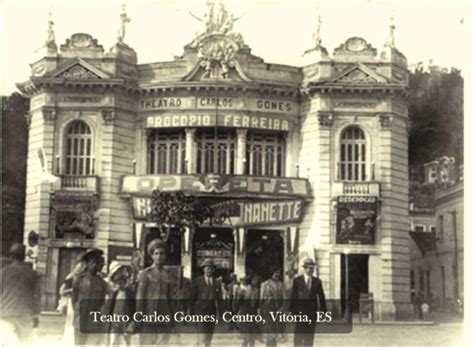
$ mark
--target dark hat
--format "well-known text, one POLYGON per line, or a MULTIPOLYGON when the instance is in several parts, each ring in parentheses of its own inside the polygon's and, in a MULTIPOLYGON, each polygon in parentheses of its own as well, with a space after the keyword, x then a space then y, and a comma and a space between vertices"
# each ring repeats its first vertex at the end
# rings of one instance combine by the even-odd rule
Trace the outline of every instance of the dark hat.
POLYGON ((214 268, 214 264, 212 260, 212 259, 207 258, 207 259, 204 260, 202 264, 202 268, 208 267, 209 266, 213 268, 214 268))
POLYGON ((26 251, 26 247, 22 244, 18 243, 14 243, 11 247, 10 250, 10 254, 12 255, 16 255, 25 256, 26 251))
POLYGON ((93 249, 89 250, 80 257, 81 261, 86 261, 86 262, 94 259, 98 259, 102 257, 103 253, 103 251, 99 249, 93 249))
POLYGON ((314 267, 316 265, 314 261, 312 259, 308 258, 306 259, 305 259, 303 263, 303 267, 314 267))
POLYGON ((165 242, 161 239, 154 239, 148 243, 147 247, 147 251, 149 255, 152 255, 155 249, 159 247, 163 247, 166 251, 167 249, 167 247, 165 242))

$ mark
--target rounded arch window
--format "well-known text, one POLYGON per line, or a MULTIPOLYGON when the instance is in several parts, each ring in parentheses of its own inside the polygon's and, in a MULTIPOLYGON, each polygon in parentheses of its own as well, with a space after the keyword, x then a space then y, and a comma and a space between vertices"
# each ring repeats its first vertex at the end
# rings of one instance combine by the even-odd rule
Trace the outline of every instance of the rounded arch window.
POLYGON ((85 175, 94 175, 94 167, 93 138, 91 128, 83 121, 74 121, 66 128, 65 143, 65 174, 68 175, 80 176, 85 175))
POLYGON ((357 126, 349 126, 343 130, 340 137, 338 173, 338 179, 348 181, 366 181, 368 176, 367 173, 367 140, 364 131, 357 126))

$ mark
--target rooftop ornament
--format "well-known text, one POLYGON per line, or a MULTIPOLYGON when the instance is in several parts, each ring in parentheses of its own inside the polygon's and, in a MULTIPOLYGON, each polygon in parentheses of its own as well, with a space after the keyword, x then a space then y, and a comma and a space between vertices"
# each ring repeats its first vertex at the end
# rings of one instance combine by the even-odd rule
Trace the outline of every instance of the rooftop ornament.
POLYGON ((54 22, 52 19, 52 13, 50 12, 49 11, 48 27, 46 45, 47 47, 56 46, 55 39, 55 35, 53 27, 54 26, 54 22))
POLYGON ((388 36, 384 47, 395 48, 395 30, 396 28, 394 24, 394 19, 395 18, 391 17, 390 18, 389 34, 388 36))
POLYGON ((118 31, 117 38, 117 42, 123 44, 124 42, 124 38, 126 34, 126 26, 131 20, 126 13, 126 6, 124 2, 122 5, 122 12, 120 16, 120 25, 118 31))

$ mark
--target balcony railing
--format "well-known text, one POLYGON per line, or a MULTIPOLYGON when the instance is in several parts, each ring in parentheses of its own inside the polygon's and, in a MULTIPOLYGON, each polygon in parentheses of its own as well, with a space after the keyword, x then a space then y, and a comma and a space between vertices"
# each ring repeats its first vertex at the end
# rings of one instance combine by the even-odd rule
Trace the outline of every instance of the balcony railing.
POLYGON ((99 177, 95 176, 60 176, 59 184, 56 185, 55 190, 64 191, 69 191, 86 192, 97 193, 99 185, 99 177))
POLYGON ((376 182, 334 182, 334 196, 342 195, 347 196, 373 196, 380 197, 380 184, 376 182))

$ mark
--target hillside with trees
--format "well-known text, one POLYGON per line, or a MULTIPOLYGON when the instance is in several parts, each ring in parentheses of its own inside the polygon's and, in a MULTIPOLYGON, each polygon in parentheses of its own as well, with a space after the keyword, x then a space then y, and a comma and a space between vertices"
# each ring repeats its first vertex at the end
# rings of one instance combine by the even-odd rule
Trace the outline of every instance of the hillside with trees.
POLYGON ((423 164, 442 156, 454 157, 456 161, 456 166, 463 163, 463 87, 464 82, 459 70, 453 69, 449 72, 432 67, 429 72, 418 69, 410 75, 409 113, 410 120, 409 133, 409 159, 411 179, 422 180, 423 164))
POLYGON ((10 245, 14 242, 21 242, 22 238, 24 221, 25 191, 26 171, 27 137, 28 135, 25 115, 28 111, 29 105, 29 101, 18 93, 14 93, 8 97, 1 96, 1 108, 2 132, 1 136, 2 162, 2 254, 8 254, 10 245))

